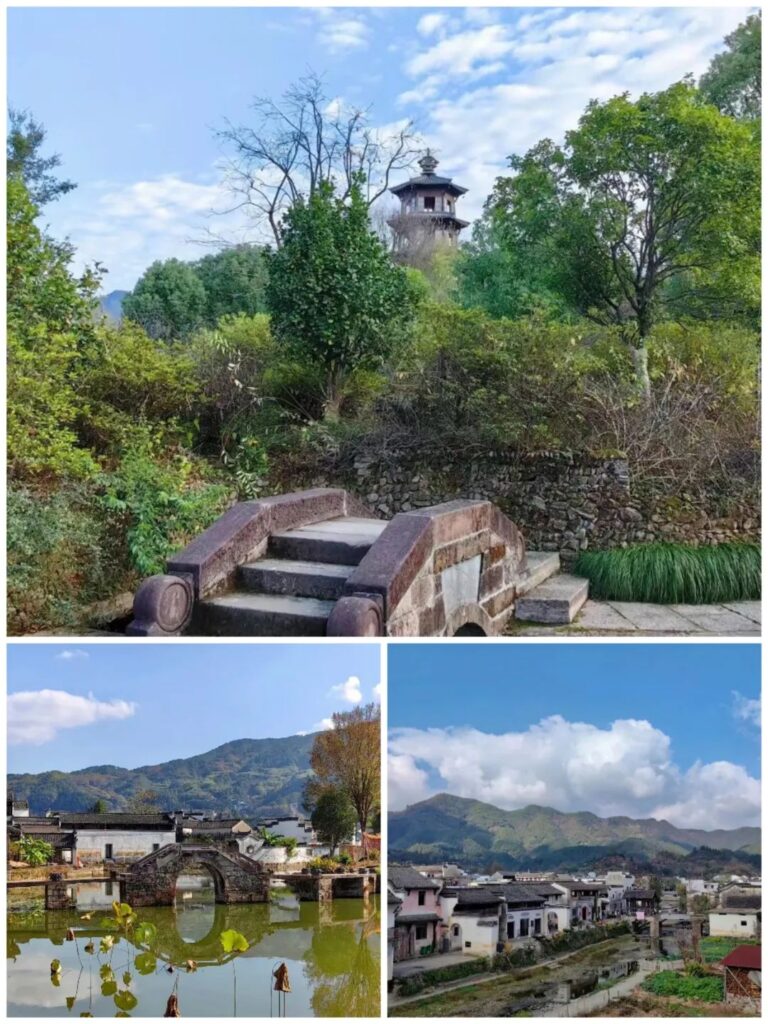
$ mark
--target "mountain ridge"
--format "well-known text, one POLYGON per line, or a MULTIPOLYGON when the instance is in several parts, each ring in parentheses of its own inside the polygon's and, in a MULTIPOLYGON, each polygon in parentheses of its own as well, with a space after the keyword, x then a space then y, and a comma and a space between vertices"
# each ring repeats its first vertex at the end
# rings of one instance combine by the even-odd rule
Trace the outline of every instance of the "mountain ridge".
POLYGON ((492 862, 508 868, 527 869, 561 868, 575 869, 600 861, 615 859, 629 863, 664 862, 693 855, 702 860, 701 850, 713 850, 713 860, 724 861, 730 853, 740 862, 753 864, 760 852, 760 829, 748 826, 729 830, 685 829, 656 818, 633 819, 625 815, 602 818, 590 811, 566 812, 534 804, 508 812, 480 801, 442 793, 389 814, 389 844, 391 857, 456 860, 471 868, 492 862))
POLYGON ((269 816, 294 813, 301 804, 304 783, 312 775, 309 763, 310 752, 316 733, 303 736, 275 737, 232 740, 199 754, 129 769, 114 765, 94 765, 68 772, 54 770, 40 773, 10 773, 7 777, 8 787, 17 799, 28 799, 32 814, 44 814, 50 810, 75 811, 87 810, 98 800, 104 800, 111 811, 125 810, 133 797, 141 790, 152 789, 158 794, 158 804, 163 810, 190 809, 256 816, 269 816))

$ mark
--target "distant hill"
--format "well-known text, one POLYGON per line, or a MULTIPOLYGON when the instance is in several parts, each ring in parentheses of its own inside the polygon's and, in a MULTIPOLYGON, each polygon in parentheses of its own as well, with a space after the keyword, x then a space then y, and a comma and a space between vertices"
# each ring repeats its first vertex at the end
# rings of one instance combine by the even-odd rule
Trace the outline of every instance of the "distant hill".
POLYGON ((441 794, 388 816, 390 860, 428 861, 456 861, 476 870, 484 870, 491 863, 501 868, 574 870, 588 866, 655 865, 660 867, 695 853, 699 859, 707 858, 700 848, 706 848, 718 864, 731 863, 735 858, 722 855, 734 852, 736 862, 754 866, 759 865, 760 829, 747 827, 731 830, 680 829, 663 820, 622 817, 601 818, 589 812, 563 813, 551 808, 532 805, 515 811, 505 811, 479 801, 441 794))
POLYGON ((124 298, 130 293, 125 290, 115 290, 107 294, 99 297, 99 303, 101 311, 111 320, 118 323, 122 318, 122 306, 124 298))
POLYGON ((150 789, 157 792, 159 805, 164 810, 188 809, 218 811, 233 815, 267 816, 296 813, 300 809, 304 783, 311 774, 309 759, 314 735, 270 739, 242 739, 230 742, 204 754, 134 769, 127 769, 109 765, 91 767, 72 772, 51 771, 38 774, 8 774, 8 787, 18 799, 28 799, 33 815, 45 814, 49 810, 85 810, 102 798, 110 811, 125 810, 132 796, 142 790, 150 789))

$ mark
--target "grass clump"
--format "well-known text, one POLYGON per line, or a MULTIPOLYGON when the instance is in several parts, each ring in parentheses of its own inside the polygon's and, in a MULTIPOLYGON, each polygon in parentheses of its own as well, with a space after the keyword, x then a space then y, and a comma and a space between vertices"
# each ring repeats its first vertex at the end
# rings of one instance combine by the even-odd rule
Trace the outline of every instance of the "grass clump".
POLYGON ((757 940, 746 940, 739 938, 732 938, 717 936, 711 937, 705 937, 700 940, 700 949, 701 955, 705 963, 715 963, 720 961, 736 948, 743 945, 757 945, 757 940))
POLYGON ((717 1003, 723 1001, 723 978, 717 975, 695 976, 686 975, 675 971, 660 971, 645 979, 640 986, 646 991, 658 996, 671 996, 699 1000, 705 1002, 717 1003))
POLYGON ((670 543, 653 543, 580 554, 573 571, 590 580, 590 596, 596 599, 667 604, 704 604, 743 600, 760 599, 761 565, 759 545, 750 543, 726 543, 718 545, 697 547, 670 543))

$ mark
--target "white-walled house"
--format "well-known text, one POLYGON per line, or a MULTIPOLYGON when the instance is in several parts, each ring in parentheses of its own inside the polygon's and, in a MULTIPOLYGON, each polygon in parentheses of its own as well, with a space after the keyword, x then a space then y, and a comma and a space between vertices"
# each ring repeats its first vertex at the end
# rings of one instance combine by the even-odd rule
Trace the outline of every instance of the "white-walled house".
POLYGON ((731 937, 746 939, 752 939, 760 937, 761 929, 761 914, 759 910, 751 909, 735 910, 726 910, 718 909, 709 911, 709 928, 710 936, 731 937))
POLYGON ((439 939, 441 951, 462 952, 474 956, 491 956, 496 953, 499 945, 506 940, 507 916, 506 905, 503 896, 488 887, 450 887, 442 889, 439 899, 439 912, 442 919, 439 930, 439 939))
POLYGON ((710 935, 746 938, 758 938, 761 933, 761 886, 736 883, 725 886, 720 893, 720 905, 709 913, 710 935))
POLYGON ((64 832, 71 832, 73 836, 73 862, 85 865, 104 862, 125 863, 135 861, 164 846, 176 842, 176 825, 174 815, 166 813, 135 814, 128 812, 101 813, 81 812, 57 812, 50 816, 64 832))

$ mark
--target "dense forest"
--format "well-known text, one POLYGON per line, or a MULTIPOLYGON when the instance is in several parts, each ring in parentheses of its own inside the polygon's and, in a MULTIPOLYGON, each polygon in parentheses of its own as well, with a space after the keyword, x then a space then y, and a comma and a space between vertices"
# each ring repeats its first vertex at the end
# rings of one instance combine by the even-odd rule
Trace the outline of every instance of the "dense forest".
POLYGON ((320 80, 310 75, 280 100, 256 103, 254 125, 226 132, 244 201, 270 244, 226 246, 191 263, 173 259, 150 266, 124 301, 119 324, 98 313, 103 267, 75 274, 73 247, 42 229, 46 207, 76 186, 57 176, 62 157, 46 153, 45 131, 29 112, 12 111, 8 143, 8 629, 17 634, 98 622, 98 602, 115 602, 236 499, 271 493, 290 477, 293 464, 310 465, 330 451, 438 446, 457 459, 473 445, 503 445, 526 451, 566 449, 627 456, 636 481, 651 480, 694 503, 701 492, 724 507, 757 488, 760 279, 760 16, 755 14, 733 33, 698 83, 690 77, 656 93, 591 103, 562 141, 542 139, 525 154, 510 156, 467 243, 457 246, 421 245, 397 254, 376 212, 384 180, 410 167, 418 152, 417 139, 406 129, 388 153, 373 145, 365 111, 321 113, 311 149, 293 146, 291 187, 268 190, 258 184, 285 158, 285 120, 328 110, 320 80))

